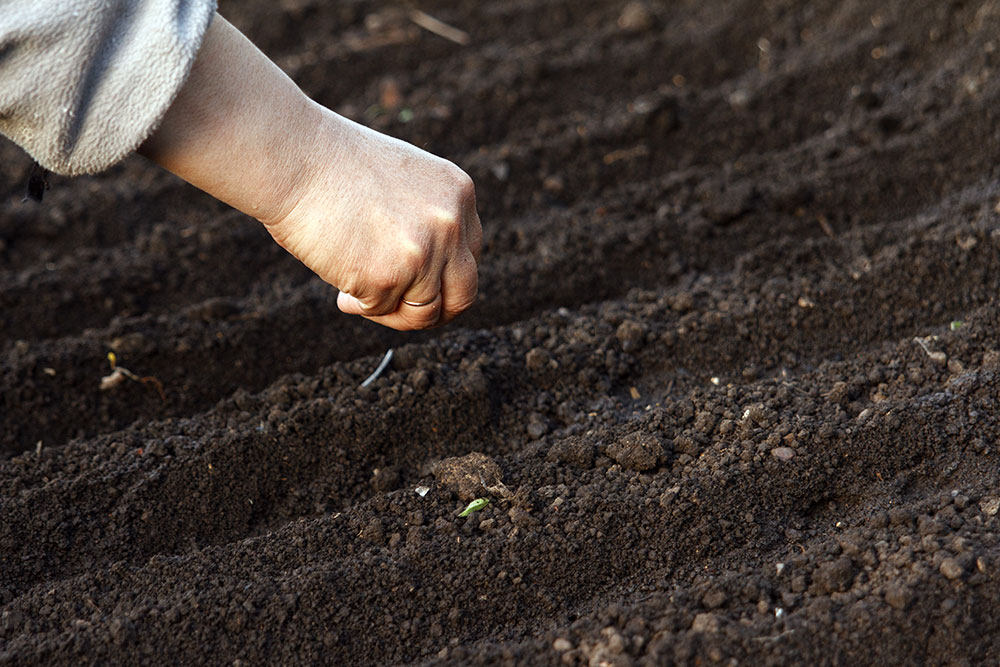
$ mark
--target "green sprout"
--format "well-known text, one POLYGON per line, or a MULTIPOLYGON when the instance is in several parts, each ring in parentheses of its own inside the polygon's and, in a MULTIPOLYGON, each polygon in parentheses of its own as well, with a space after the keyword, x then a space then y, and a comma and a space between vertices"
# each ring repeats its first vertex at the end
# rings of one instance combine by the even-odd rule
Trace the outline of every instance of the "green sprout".
POLYGON ((964 326, 964 322, 959 320, 955 320, 950 323, 950 327, 951 331, 955 331, 964 326))
POLYGON ((483 509, 491 501, 487 498, 477 498, 469 503, 469 504, 459 515, 459 517, 464 517, 472 513, 483 509))

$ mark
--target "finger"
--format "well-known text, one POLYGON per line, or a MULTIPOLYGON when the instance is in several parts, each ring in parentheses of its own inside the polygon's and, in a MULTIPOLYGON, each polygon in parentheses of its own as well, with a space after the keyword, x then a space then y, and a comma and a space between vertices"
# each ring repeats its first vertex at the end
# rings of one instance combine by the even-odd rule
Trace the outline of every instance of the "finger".
POLYGON ((398 298, 390 294, 383 296, 372 303, 355 296, 342 291, 338 294, 337 303, 339 309, 346 314, 359 315, 370 318, 376 316, 387 315, 395 311, 395 303, 398 303, 398 298))
POLYGON ((345 292, 341 291, 338 295, 337 300, 337 305, 340 310, 346 314, 357 315, 365 315, 366 311, 363 303, 355 297, 345 292))
POLYGON ((399 306, 395 312, 388 315, 366 317, 379 324, 403 331, 427 329, 441 324, 442 299, 439 294, 430 304, 419 306, 414 306, 400 302, 399 306))
POLYGON ((471 213, 467 216, 466 239, 469 249, 476 263, 480 260, 483 237, 483 233, 480 219, 473 203, 471 213))
POLYGON ((475 301, 478 293, 478 268, 477 263, 471 251, 467 250, 446 264, 442 272, 441 283, 441 289, 443 300, 442 308, 441 323, 446 323, 462 312, 469 308, 475 301))
POLYGON ((417 262, 406 259, 397 260, 394 269, 387 271, 369 271, 367 276, 341 288, 337 306, 344 312, 368 317, 391 314, 395 311, 404 290, 413 282, 418 270, 417 262))
POLYGON ((480 257, 483 235, 481 221, 478 214, 475 187, 472 185, 466 192, 465 200, 463 210, 463 229, 465 242, 477 263, 480 257))

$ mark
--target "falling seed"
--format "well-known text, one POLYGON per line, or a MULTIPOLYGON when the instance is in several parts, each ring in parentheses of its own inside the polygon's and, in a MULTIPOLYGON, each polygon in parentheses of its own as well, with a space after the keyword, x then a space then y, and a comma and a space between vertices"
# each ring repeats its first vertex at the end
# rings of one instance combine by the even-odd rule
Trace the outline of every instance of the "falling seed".
POLYGON ((388 365, 393 356, 393 349, 389 348, 381 361, 375 370, 367 379, 362 382, 361 387, 367 387, 379 377, 388 365))

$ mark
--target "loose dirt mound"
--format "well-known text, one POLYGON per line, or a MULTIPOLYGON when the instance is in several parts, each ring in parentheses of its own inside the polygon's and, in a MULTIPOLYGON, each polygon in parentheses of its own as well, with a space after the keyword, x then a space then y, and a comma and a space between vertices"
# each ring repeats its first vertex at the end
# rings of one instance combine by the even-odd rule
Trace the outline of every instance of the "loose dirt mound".
POLYGON ((97 178, 55 179, 43 205, 18 203, 29 161, 10 144, 0 145, 0 324, 2 331, 0 506, 0 664, 591 664, 997 664, 1000 627, 999 305, 1000 245, 1000 6, 996 2, 824 1, 603 2, 572 0, 422 3, 419 8, 471 35, 464 47, 425 31, 404 10, 384 2, 224 2, 222 10, 322 103, 452 159, 477 179, 485 234, 480 303, 444 331, 402 336, 337 313, 334 292, 280 250, 258 226, 136 158, 97 178), (109 351, 137 375, 158 377, 165 390, 129 381, 101 391, 109 351), (389 369, 367 389, 359 386, 390 346, 397 352, 389 369), (492 500, 484 509, 458 517, 476 492, 492 500))

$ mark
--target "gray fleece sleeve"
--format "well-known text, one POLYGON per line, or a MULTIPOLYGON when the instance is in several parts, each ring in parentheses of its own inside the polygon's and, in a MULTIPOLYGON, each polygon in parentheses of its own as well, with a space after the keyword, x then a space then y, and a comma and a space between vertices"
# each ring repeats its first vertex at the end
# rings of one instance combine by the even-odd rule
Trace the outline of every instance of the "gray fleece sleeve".
POLYGON ((25 149, 37 162, 50 171, 67 175, 99 172, 124 158, 152 133, 184 83, 215 10, 217 0, 0 0, 0 132, 25 149))

